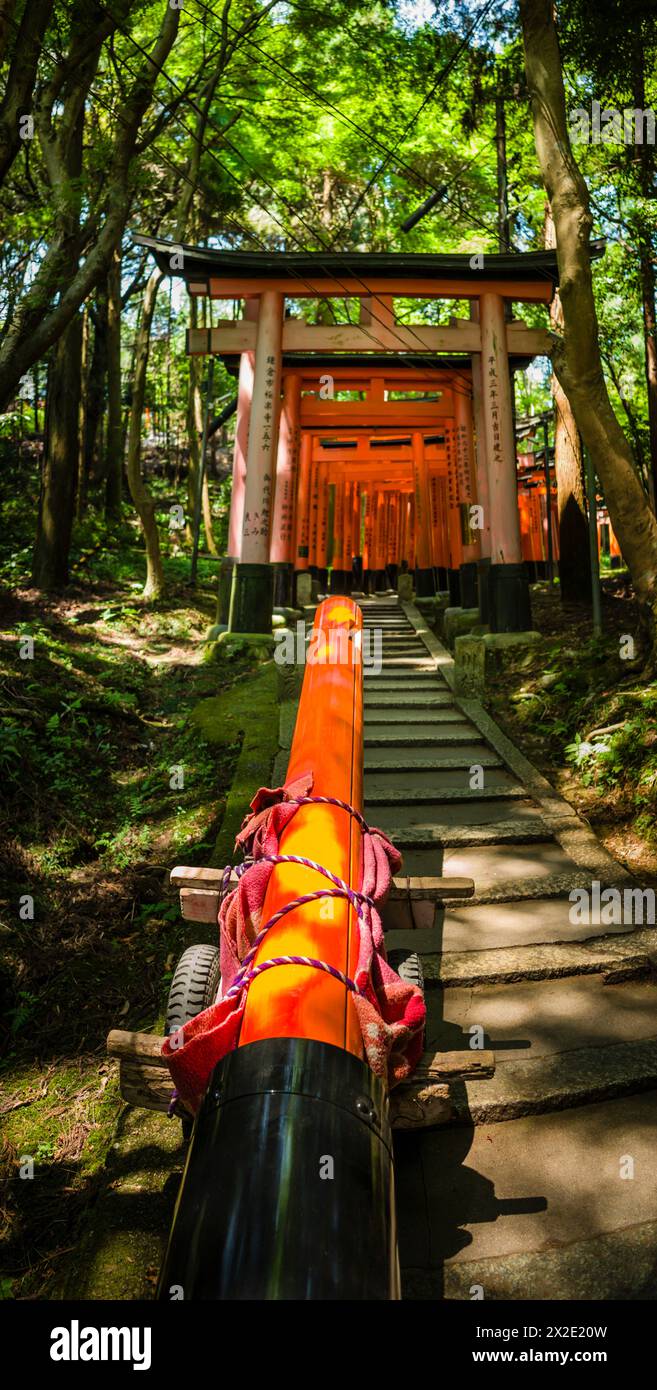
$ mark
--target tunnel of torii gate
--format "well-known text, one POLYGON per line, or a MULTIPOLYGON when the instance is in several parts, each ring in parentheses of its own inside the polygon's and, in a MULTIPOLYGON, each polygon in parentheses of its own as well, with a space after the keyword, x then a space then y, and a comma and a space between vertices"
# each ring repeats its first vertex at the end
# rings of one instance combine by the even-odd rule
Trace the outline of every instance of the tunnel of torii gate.
POLYGON ((550 251, 483 256, 391 253, 264 253, 201 249, 139 236, 165 274, 183 277, 190 295, 240 303, 240 317, 187 331, 188 353, 220 355, 239 382, 227 561, 223 568, 223 602, 231 631, 270 632, 273 606, 304 601, 329 587, 335 592, 386 588, 401 569, 413 571, 418 596, 448 588, 453 603, 476 606, 493 631, 523 630, 531 625, 528 580, 523 560, 518 506, 512 372, 550 349, 550 333, 516 318, 515 304, 550 303, 558 280, 556 254, 550 251), (397 320, 395 300, 469 300, 469 318, 451 318, 444 327, 397 320), (347 300, 353 322, 325 325, 292 316, 304 301, 347 300))

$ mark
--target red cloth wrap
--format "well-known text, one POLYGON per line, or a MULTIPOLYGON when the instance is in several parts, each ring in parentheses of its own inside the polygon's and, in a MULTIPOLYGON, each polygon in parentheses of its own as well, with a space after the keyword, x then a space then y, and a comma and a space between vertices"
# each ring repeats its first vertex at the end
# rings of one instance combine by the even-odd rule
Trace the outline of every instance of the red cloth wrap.
MULTIPOLYGON (((376 906, 363 905, 360 925, 360 950, 355 980, 363 994, 352 994, 361 1027, 366 1057, 373 1071, 386 1079, 391 1087, 409 1076, 421 1056, 426 1011, 422 993, 417 987, 403 982, 386 961, 383 932, 379 910, 388 895, 393 874, 401 868, 401 856, 380 830, 362 834, 361 892, 372 898, 376 906)), ((227 992, 262 925, 262 909, 269 879, 275 865, 261 861, 261 856, 278 854, 281 833, 297 810, 296 799, 311 794, 313 775, 309 773, 282 788, 258 790, 235 844, 255 860, 220 907, 219 922, 222 993, 227 992)), ((181 1099, 194 1111, 198 1108, 215 1065, 237 1045, 247 995, 244 989, 238 997, 219 1000, 165 1041, 162 1051, 181 1099)))

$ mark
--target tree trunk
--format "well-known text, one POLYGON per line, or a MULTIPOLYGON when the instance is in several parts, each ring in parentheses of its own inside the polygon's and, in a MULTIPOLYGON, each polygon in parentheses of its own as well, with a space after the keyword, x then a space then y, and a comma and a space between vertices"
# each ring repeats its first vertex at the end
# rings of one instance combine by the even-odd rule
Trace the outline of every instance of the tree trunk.
MULTIPOLYGON (((189 464, 187 484, 188 504, 188 537, 192 543, 199 469, 201 465, 201 446, 203 431, 204 408, 201 389, 201 366, 199 358, 189 357, 189 390, 187 416, 187 427, 189 451, 189 464)), ((213 534, 207 471, 203 477, 202 500, 202 518, 206 543, 209 553, 216 557, 218 553, 213 534)), ((190 302, 191 314, 190 327, 196 326, 195 319, 196 302, 193 298, 190 302)))
POLYGON ((49 591, 65 586, 69 576, 69 553, 75 504, 79 439, 79 415, 81 380, 82 318, 78 314, 70 323, 53 350, 47 386, 46 435, 36 540, 33 561, 33 581, 38 588, 49 591))
POLYGON ((655 277, 652 248, 649 237, 644 233, 641 239, 639 249, 642 305, 645 351, 645 365, 648 407, 650 448, 650 480, 653 509, 657 508, 657 320, 655 310, 655 277))
POLYGON ((564 329, 563 342, 556 345, 553 357, 555 372, 572 406, 576 421, 603 488, 611 522, 632 578, 642 622, 653 650, 657 644, 657 523, 634 466, 631 450, 615 415, 608 394, 601 361, 597 318, 593 293, 589 246, 592 222, 586 185, 573 156, 568 134, 562 69, 551 0, 520 0, 527 80, 531 98, 537 154, 555 225, 564 329))
POLYGON ((164 591, 164 579, 159 539, 155 514, 155 505, 141 475, 141 433, 150 343, 150 335, 158 289, 163 277, 161 271, 153 271, 144 291, 140 321, 135 342, 133 383, 128 435, 127 468, 128 482, 132 499, 139 518, 145 542, 147 573, 143 594, 144 598, 158 598, 164 591))
MULTIPOLYGON (((583 471, 583 460, 580 435, 570 403, 554 372, 551 379, 555 419, 555 471, 557 486, 560 594, 563 601, 574 601, 583 598, 591 602, 591 580, 588 526, 583 471)), ((558 291, 550 307, 550 325, 554 332, 563 334, 563 312, 558 291)), ((546 208, 545 227, 545 247, 550 249, 555 247, 554 220, 548 203, 546 208)))
MULTIPOLYGON (((649 485, 653 510, 657 509, 657 323, 655 311, 655 277, 651 231, 644 218, 638 217, 637 222, 637 232, 643 324, 650 449, 649 485)), ((645 73, 645 55, 641 27, 635 33, 633 65, 633 93, 635 108, 642 111, 646 106, 645 73)), ((646 140, 637 147, 640 186, 643 197, 648 200, 654 197, 654 147, 646 140)))
POLYGON ((115 251, 107 281, 107 300, 108 308, 107 331, 107 371, 108 393, 106 470, 105 511, 107 517, 119 517, 121 513, 123 458, 123 437, 121 391, 121 260, 120 251, 115 251))
POLYGON ((88 379, 85 442, 85 468, 87 477, 96 481, 103 476, 103 462, 98 450, 101 419, 103 414, 107 363, 107 298, 104 289, 97 293, 93 318, 94 328, 93 348, 88 379))
POLYGON ((80 387, 78 441, 77 485, 76 518, 80 519, 84 514, 87 504, 87 487, 88 477, 86 469, 86 445, 89 367, 89 310, 85 307, 81 316, 82 323, 80 369, 80 387))

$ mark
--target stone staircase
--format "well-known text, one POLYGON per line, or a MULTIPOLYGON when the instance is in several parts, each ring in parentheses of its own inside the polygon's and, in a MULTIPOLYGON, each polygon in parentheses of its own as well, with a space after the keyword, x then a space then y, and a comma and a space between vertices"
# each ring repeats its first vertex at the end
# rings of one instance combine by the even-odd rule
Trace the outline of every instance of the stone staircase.
POLYGON ((391 902, 386 911, 387 944, 419 951, 423 960, 428 1011, 427 1047, 466 1049, 474 1039, 497 1054, 495 1077, 451 1084, 452 1116, 445 1127, 395 1137, 399 1227, 404 1297, 636 1299, 657 1297, 657 1196, 653 1155, 657 1121, 657 964, 653 927, 624 921, 606 925, 573 919, 570 890, 636 886, 571 808, 503 734, 479 703, 453 694, 453 663, 414 608, 387 596, 361 601, 365 626, 382 632, 382 670, 364 674, 365 815, 400 847, 409 876, 456 875, 475 879, 475 898, 429 909, 427 903, 391 902))

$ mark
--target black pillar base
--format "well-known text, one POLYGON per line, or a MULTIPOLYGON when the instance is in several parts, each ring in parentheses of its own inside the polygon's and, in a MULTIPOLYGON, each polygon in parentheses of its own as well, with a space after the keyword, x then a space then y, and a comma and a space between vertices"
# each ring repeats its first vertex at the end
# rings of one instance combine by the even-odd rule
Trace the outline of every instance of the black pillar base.
POLYGON ((481 625, 489 625, 491 608, 490 589, 490 576, 491 564, 490 557, 482 557, 477 561, 478 581, 478 602, 481 625))
POLYGON ((273 567, 268 563, 255 564, 238 562, 234 568, 232 584, 229 623, 229 631, 237 633, 272 633, 273 587, 273 567))
POLYGON ((399 566, 396 564, 388 564, 386 571, 388 583, 388 587, 392 589, 396 589, 399 570, 399 566))
POLYGON ((363 593, 363 564, 362 555, 353 556, 352 565, 352 588, 363 593))
POLYGON ((514 564, 490 564, 490 596, 491 608, 489 621, 492 632, 528 631, 532 624, 528 581, 524 563, 514 564))
POLYGON ((328 590, 328 568, 319 568, 317 571, 317 575, 319 588, 319 592, 326 594, 328 590))
POLYGON ((333 1301, 387 1301, 400 1299, 395 1215, 392 1143, 386 1090, 367 1064, 342 1048, 301 1038, 269 1038, 233 1050, 216 1066, 195 1124, 156 1297, 170 1302, 174 1286, 182 1288, 187 1302, 292 1301, 322 1303, 333 1301))
POLYGON ((351 577, 351 573, 343 570, 332 569, 330 576, 329 586, 331 594, 343 595, 348 593, 351 577))
POLYGON ((415 591, 418 598, 430 597, 434 595, 435 591, 435 582, 433 570, 430 568, 416 568, 415 573, 415 591))
POLYGON ((294 570, 291 563, 283 562, 273 564, 273 598, 274 606, 283 607, 289 607, 292 603, 294 570))
POLYGON ((445 592, 448 588, 448 571, 446 567, 438 566, 437 569, 438 592, 445 592))
POLYGON ((387 578, 385 569, 381 569, 373 572, 374 574, 374 592, 381 593, 385 591, 388 587, 387 578))
POLYGON ((311 602, 312 595, 311 578, 308 570, 299 570, 295 572, 293 585, 294 601, 294 606, 301 608, 305 605, 311 602))
POLYGON ((465 608, 474 608, 478 606, 477 582, 477 561, 469 561, 461 564, 460 569, 460 581, 462 606, 465 608))
POLYGON ((232 557, 227 557, 220 561, 217 612, 216 624, 227 625, 229 621, 231 592, 234 566, 236 562, 232 557))
POLYGON ((320 590, 319 573, 317 566, 311 565, 308 570, 311 578, 311 585, 312 601, 316 600, 320 590))
POLYGON ((460 575, 459 570, 449 569, 447 575, 450 606, 455 607, 462 607, 460 575))

